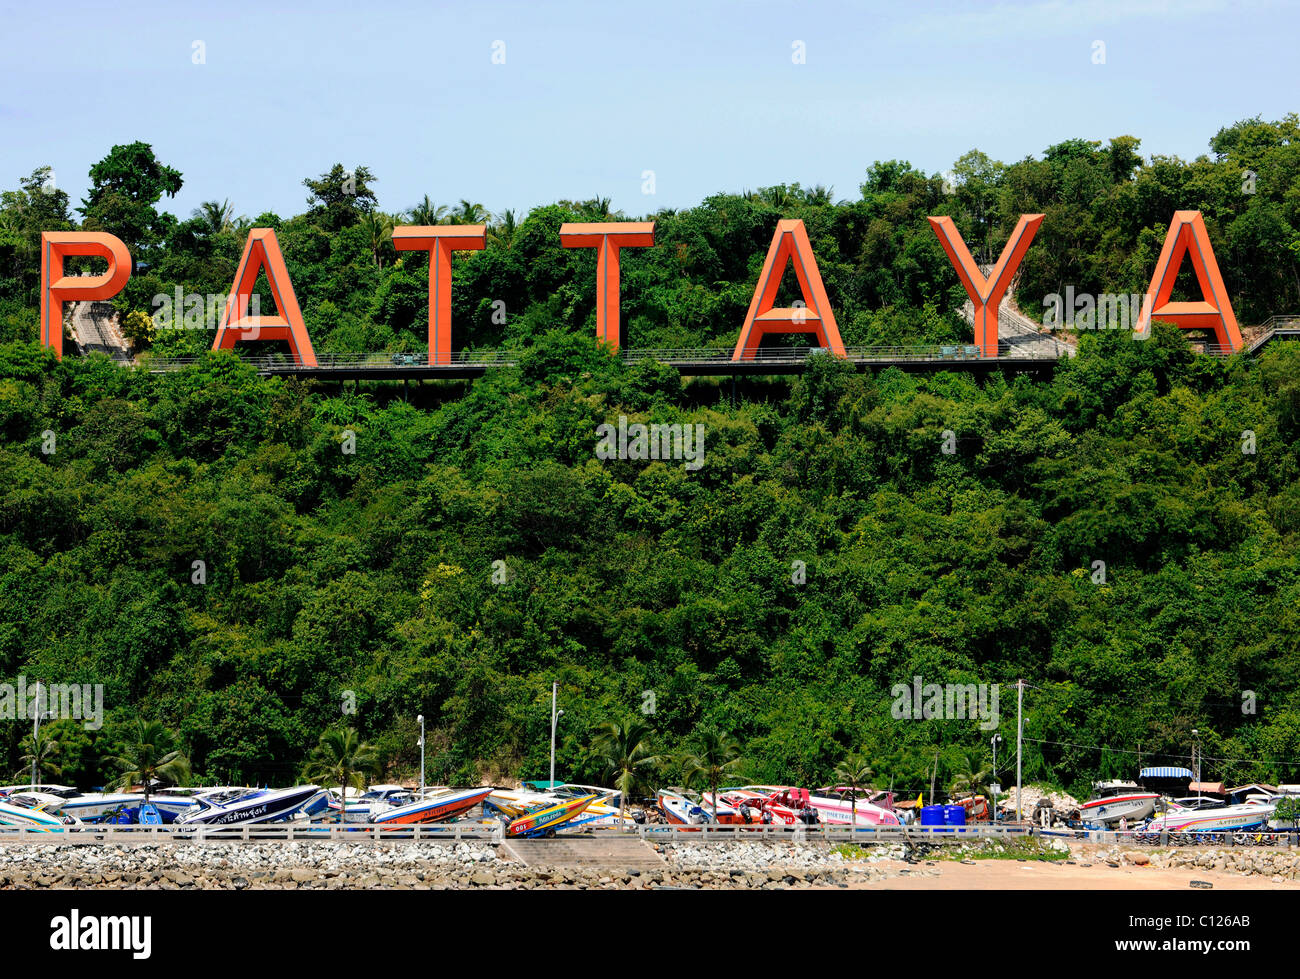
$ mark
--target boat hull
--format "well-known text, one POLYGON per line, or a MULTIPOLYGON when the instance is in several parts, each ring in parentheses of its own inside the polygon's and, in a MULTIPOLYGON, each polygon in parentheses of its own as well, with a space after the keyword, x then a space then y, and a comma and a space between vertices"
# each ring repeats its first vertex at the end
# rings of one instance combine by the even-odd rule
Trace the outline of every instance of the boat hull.
POLYGON ((1273 806, 1245 806, 1220 809, 1179 811, 1169 812, 1151 821, 1146 828, 1146 832, 1206 833, 1213 832, 1228 832, 1260 828, 1266 825, 1275 810, 1273 806))
POLYGON ((436 823, 452 819, 465 814, 483 801, 493 790, 489 787, 457 791, 406 805, 375 815, 372 820, 376 824, 395 824, 402 825, 436 823))
POLYGON ((62 818, 43 811, 0 803, 0 826, 50 832, 62 832, 65 824, 62 818))
POLYGON ((1122 818, 1132 822, 1143 819, 1152 814, 1159 795, 1155 793, 1136 793, 1089 801, 1080 807, 1080 817, 1083 822, 1104 825, 1118 823, 1122 818))
POLYGON ((597 796, 593 795, 588 797, 570 800, 543 808, 513 820, 507 827, 507 837, 526 837, 554 833, 558 828, 579 816, 596 800, 597 796))
POLYGON ((305 786, 291 789, 265 793, 250 799, 236 800, 228 804, 186 814, 175 821, 177 825, 190 826, 203 825, 228 827, 278 821, 288 819, 321 791, 318 786, 305 786))

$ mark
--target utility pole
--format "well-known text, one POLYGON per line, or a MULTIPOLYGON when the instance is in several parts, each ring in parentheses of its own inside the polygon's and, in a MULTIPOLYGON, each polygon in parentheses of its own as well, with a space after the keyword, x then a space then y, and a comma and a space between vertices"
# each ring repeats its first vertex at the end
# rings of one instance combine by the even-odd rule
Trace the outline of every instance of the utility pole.
POLYGON ((994 790, 992 793, 992 812, 991 819, 996 828, 997 816, 997 793, 996 788, 998 784, 997 755, 997 744, 1003 740, 1001 734, 994 734, 991 739, 993 758, 993 780, 994 790))
POLYGON ((558 682, 553 682, 552 699, 551 724, 550 769, 550 782, 555 783, 555 744, 557 723, 559 718, 565 711, 557 709, 558 682))
POLYGON ((34 792, 37 783, 39 755, 39 747, 38 738, 40 723, 44 710, 41 700, 41 683, 38 679, 36 686, 36 692, 33 713, 32 771, 31 786, 34 792))
POLYGON ((426 769, 425 764, 425 718, 423 714, 419 714, 418 719, 420 727, 420 733, 419 746, 421 750, 420 796, 422 800, 425 792, 425 773, 426 769))
POLYGON ((1198 808, 1201 802, 1202 791, 1201 784, 1201 775, 1200 756, 1198 740, 1199 733, 1197 729, 1192 729, 1193 743, 1193 763, 1196 781, 1198 786, 1198 808))
POLYGON ((1022 822, 1022 796, 1023 792, 1022 777, 1023 709, 1023 697, 1024 683, 1023 679, 1017 679, 1017 790, 1016 807, 1017 823, 1022 822))

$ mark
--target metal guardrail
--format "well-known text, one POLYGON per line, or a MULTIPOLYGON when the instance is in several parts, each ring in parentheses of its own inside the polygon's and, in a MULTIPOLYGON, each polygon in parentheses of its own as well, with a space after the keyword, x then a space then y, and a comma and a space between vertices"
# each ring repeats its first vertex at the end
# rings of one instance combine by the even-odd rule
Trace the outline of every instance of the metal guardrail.
POLYGON ((865 845, 899 843, 965 843, 976 839, 1021 837, 1029 835, 1049 835, 1049 833, 1028 825, 1000 826, 973 824, 965 826, 850 827, 832 824, 794 825, 749 825, 703 824, 696 826, 673 824, 638 824, 633 832, 643 840, 662 842, 717 842, 738 841, 809 842, 847 842, 865 845))
MULTIPOLYGON (((156 826, 88 824, 48 830, 30 827, 0 827, 0 845, 6 842, 61 844, 109 844, 304 841, 371 843, 392 841, 443 842, 478 841, 498 844, 506 839, 502 824, 452 823, 400 825, 364 824, 353 825, 273 823, 233 827, 172 825, 156 826)), ((715 825, 639 824, 634 828, 590 827, 579 833, 561 834, 565 840, 632 835, 649 842, 853 842, 863 844, 966 842, 981 838, 1006 838, 1030 834, 1043 835, 1043 831, 1031 826, 899 827, 850 827, 839 825, 715 825)))
MULTIPOLYGON (((258 370, 288 373, 351 369, 388 370, 398 373, 413 367, 482 368, 513 366, 519 362, 520 352, 512 350, 464 350, 454 352, 449 361, 432 364, 426 354, 348 353, 318 354, 316 367, 300 365, 285 356, 244 357, 244 362, 258 370)), ((676 366, 742 364, 749 363, 789 365, 803 364, 810 356, 830 353, 826 348, 806 347, 760 348, 751 359, 735 361, 731 350, 709 348, 625 349, 621 356, 626 363, 653 361, 676 366)), ((853 363, 954 362, 989 360, 974 344, 929 345, 874 345, 845 347, 845 359, 853 363)), ((1051 356, 1024 349, 1020 342, 1001 340, 998 346, 999 356, 1051 362, 1067 355, 1069 348, 1048 336, 1034 338, 1044 346, 1051 345, 1051 356)), ((164 358, 151 356, 142 363, 146 370, 157 373, 181 370, 202 362, 203 358, 196 356, 164 358)))
POLYGON ((323 841, 362 843, 395 841, 444 842, 481 841, 499 843, 505 838, 502 824, 452 823, 396 825, 372 824, 316 824, 272 823, 227 827, 203 825, 171 825, 157 826, 89 824, 47 829, 28 827, 0 827, 0 845, 9 842, 64 844, 127 844, 184 842, 188 843, 290 841, 304 842, 323 841))
MULTIPOLYGON (((594 827, 559 837, 568 841, 632 835, 644 841, 661 843, 792 842, 855 843, 863 846, 897 844, 961 844, 979 840, 1030 837, 1056 838, 1094 843, 1169 846, 1300 846, 1300 834, 1295 830, 1272 831, 1165 832, 1053 829, 1045 830, 1026 822, 1021 824, 948 826, 858 827, 825 824, 799 825, 638 824, 632 829, 594 827)), ((474 841, 498 844, 506 840, 502 824, 454 822, 395 826, 378 824, 256 824, 236 827, 196 826, 81 825, 51 831, 30 827, 0 827, 0 843, 26 843, 104 845, 229 842, 343 842, 361 844, 399 841, 452 843, 474 841)))

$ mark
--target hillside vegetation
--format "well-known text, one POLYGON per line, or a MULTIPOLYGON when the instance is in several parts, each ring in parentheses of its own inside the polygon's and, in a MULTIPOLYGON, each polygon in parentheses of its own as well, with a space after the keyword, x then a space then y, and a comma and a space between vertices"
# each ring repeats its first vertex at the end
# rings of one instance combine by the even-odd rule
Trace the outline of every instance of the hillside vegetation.
MULTIPOLYGON (((1133 777, 1138 761, 1185 765, 1198 728, 1207 778, 1300 781, 1300 345, 1275 344, 1257 359, 1213 360, 1193 354, 1180 332, 1160 324, 1147 342, 1116 332, 1089 333, 1051 381, 865 373, 820 357, 796 380, 691 383, 661 364, 628 365, 594 343, 594 254, 559 248, 559 223, 608 215, 608 203, 557 204, 491 220, 490 248, 455 261, 457 343, 524 348, 520 364, 471 383, 342 385, 259 378, 233 353, 208 355, 193 370, 159 376, 70 355, 61 364, 36 345, 33 230, 73 221, 66 197, 42 188, 38 171, 0 214, 0 680, 104 683, 108 722, 98 733, 58 720, 51 776, 95 786, 124 726, 144 715, 177 730, 199 778, 291 782, 324 728, 347 722, 378 746, 390 778, 416 770, 417 713, 427 715, 430 782, 546 775, 551 681, 561 683, 558 774, 581 782, 602 779, 592 735, 603 720, 646 720, 658 748, 674 754, 715 728, 738 737, 745 780, 824 785, 851 752, 873 759, 877 783, 911 793, 961 775, 992 735, 974 720, 894 720, 895 683, 1000 683, 1001 782, 1014 780, 1015 679, 1027 679, 1025 777, 1085 790, 1091 777, 1133 777), (620 416, 704 425, 704 466, 596 458, 596 427, 620 416)), ((732 345, 778 217, 805 219, 846 343, 933 341, 970 335, 953 311, 964 295, 924 216, 952 212, 975 253, 996 255, 1020 212, 1048 213, 1019 284, 1024 309, 1056 290, 1143 292, 1174 209, 1201 207, 1242 323, 1299 309, 1300 147, 1295 116, 1274 124, 1251 120, 1217 134, 1212 159, 1142 161, 1134 139, 1068 143, 1011 166, 964 156, 954 188, 899 163, 873 165, 856 202, 791 187, 715 197, 688 211, 659 214, 656 247, 624 252, 624 312, 634 347, 732 345), (1243 166, 1258 173, 1255 194, 1241 193, 1243 166)), ((343 168, 314 182, 304 215, 242 223, 222 204, 182 222, 155 208, 181 179, 138 145, 113 149, 77 223, 119 233, 144 265, 119 301, 124 311, 148 311, 154 293, 227 291, 248 225, 276 227, 318 350, 419 349, 423 339, 427 266, 393 252, 373 196, 336 194, 343 168)), ((211 344, 208 330, 143 331, 138 342, 171 353, 211 344)), ((31 725, 0 724, 0 763, 18 771, 31 725)))

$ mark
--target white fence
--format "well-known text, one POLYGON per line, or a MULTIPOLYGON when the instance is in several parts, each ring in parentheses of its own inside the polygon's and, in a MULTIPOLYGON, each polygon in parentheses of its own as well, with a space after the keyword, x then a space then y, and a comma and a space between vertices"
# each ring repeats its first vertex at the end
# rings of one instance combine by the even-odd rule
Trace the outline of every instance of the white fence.
MULTIPOLYGON (((1169 846, 1205 845, 1294 847, 1300 844, 1298 832, 1253 830, 1193 833, 1146 833, 1139 831, 1045 830, 1029 825, 908 826, 882 828, 819 824, 810 826, 640 824, 630 830, 608 827, 587 828, 580 832, 560 832, 559 839, 576 841, 628 834, 652 843, 783 842, 928 845, 959 844, 994 838, 1007 839, 1030 836, 1110 844, 1169 846)), ((468 840, 499 844, 506 839, 502 824, 453 822, 436 824, 394 825, 296 825, 291 823, 257 824, 237 827, 183 826, 87 825, 48 830, 29 827, 0 827, 0 846, 7 842, 61 844, 100 844, 203 843, 214 842, 329 841, 361 844, 406 841, 455 843, 468 840)))

